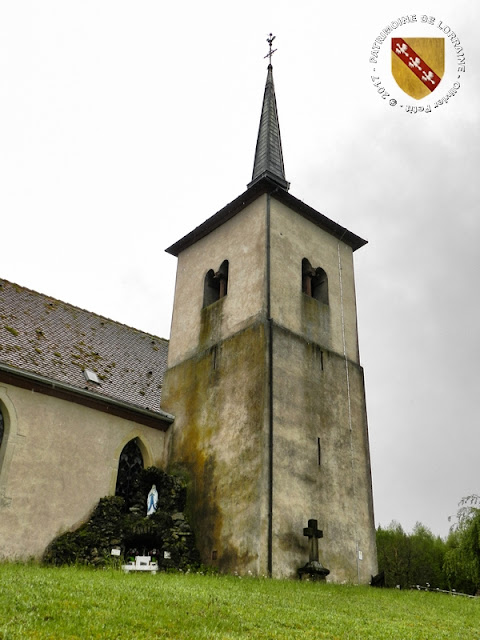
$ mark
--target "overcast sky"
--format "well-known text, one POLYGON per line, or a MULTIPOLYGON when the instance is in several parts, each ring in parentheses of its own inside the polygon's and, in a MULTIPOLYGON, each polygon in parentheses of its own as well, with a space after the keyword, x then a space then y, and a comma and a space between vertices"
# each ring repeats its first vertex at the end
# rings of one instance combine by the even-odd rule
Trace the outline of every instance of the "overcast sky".
POLYGON ((480 56, 478 37, 480 5, 472 0, 445 1, 336 3, 247 0, 235 4, 217 1, 170 3, 148 0, 0 1, 0 277, 162 337, 169 338, 176 260, 163 250, 240 194, 250 180, 266 72, 267 34, 275 33, 274 75, 286 173, 293 195, 370 242, 355 254, 361 360, 365 370, 376 522, 386 527, 393 518, 410 531, 418 520, 443 537, 461 497, 480 490, 479 468, 480 322, 479 282, 480 56), (431 96, 416 102, 401 91, 391 76, 389 41, 381 44, 377 65, 369 62, 373 42, 388 23, 415 14, 418 21, 394 30, 399 37, 445 37, 446 70, 440 86, 431 96), (465 73, 456 73, 456 51, 439 21, 457 34, 465 55, 465 73), (459 91, 444 105, 433 107, 459 81, 459 91), (406 113, 406 105, 431 107, 431 113, 406 113), (433 25, 421 24, 421 14, 436 18, 433 25), (391 95, 384 101, 378 91, 382 88, 391 95))

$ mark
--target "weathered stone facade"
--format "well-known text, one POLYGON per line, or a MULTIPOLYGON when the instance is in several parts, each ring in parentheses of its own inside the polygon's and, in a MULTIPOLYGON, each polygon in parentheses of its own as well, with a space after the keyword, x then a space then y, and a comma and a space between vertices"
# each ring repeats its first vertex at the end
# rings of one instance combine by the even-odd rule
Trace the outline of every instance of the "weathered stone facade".
POLYGON ((322 562, 331 570, 329 580, 367 582, 376 571, 375 536, 363 376, 358 353, 352 247, 277 199, 272 185, 265 184, 265 191, 226 221, 218 220, 207 235, 180 248, 169 360, 163 395, 163 408, 177 417, 169 433, 170 461, 186 469, 192 479, 190 507, 203 560, 217 565, 223 570, 291 578, 308 556, 303 530, 308 518, 317 518, 326 534, 320 546, 322 562), (302 292, 302 260, 306 258, 325 272, 328 278, 328 304, 302 292), (207 306, 203 306, 204 276, 211 269, 228 260, 228 294, 207 306))

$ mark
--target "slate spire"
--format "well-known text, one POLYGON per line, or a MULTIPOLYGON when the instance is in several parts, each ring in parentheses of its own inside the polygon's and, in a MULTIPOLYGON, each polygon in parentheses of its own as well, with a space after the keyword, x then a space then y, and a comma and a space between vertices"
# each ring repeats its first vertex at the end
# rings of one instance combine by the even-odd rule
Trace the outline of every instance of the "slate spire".
POLYGON ((247 186, 250 187, 264 177, 268 177, 275 182, 283 189, 288 190, 290 185, 285 178, 281 140, 276 101, 273 78, 272 64, 269 64, 259 128, 255 156, 252 180, 247 186))

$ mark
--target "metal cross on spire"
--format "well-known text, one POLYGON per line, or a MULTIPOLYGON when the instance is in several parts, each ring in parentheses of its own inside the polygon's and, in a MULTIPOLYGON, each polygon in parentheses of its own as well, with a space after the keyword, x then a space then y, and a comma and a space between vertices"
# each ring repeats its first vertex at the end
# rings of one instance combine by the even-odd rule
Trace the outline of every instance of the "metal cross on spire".
POLYGON ((272 50, 272 45, 274 40, 276 36, 273 36, 270 32, 268 39, 267 37, 267 42, 269 45, 269 53, 263 58, 269 58, 269 65, 271 65, 271 61, 272 55, 276 52, 277 48, 272 50))
POLYGON ((275 37, 271 32, 267 39, 269 46, 269 53, 264 57, 269 59, 266 83, 256 147, 252 180, 248 185, 248 189, 266 176, 284 190, 288 190, 289 184, 285 177, 279 125, 273 78, 273 71, 271 63, 271 57, 276 50, 272 48, 275 37))

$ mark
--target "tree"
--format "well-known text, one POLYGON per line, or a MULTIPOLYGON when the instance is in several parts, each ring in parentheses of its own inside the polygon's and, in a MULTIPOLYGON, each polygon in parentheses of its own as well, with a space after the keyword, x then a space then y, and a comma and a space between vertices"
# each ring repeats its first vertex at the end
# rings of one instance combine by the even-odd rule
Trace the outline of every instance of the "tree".
POLYGON ((385 573, 385 586, 389 587, 393 587, 397 586, 406 587, 408 583, 408 576, 410 560, 410 554, 408 538, 399 522, 392 521, 386 529, 383 529, 379 526, 377 530, 377 551, 379 567, 379 571, 385 573))
POLYGON ((412 534, 405 533, 401 525, 394 520, 385 530, 378 526, 377 533, 377 547, 379 571, 385 571, 385 586, 407 588, 413 585, 426 585, 427 583, 436 588, 444 588, 448 585, 443 568, 446 547, 445 542, 439 537, 435 537, 429 529, 420 523, 416 524, 412 534))
POLYGON ((480 587, 480 496, 475 494, 461 498, 455 521, 451 528, 447 543, 447 552, 445 558, 444 566, 451 588, 474 594, 480 587))
POLYGON ((444 559, 446 548, 445 542, 438 536, 434 536, 430 529, 417 522, 410 537, 411 554, 410 573, 411 584, 425 585, 429 583, 432 587, 439 588, 444 588, 446 585, 446 577, 443 568, 444 559))

